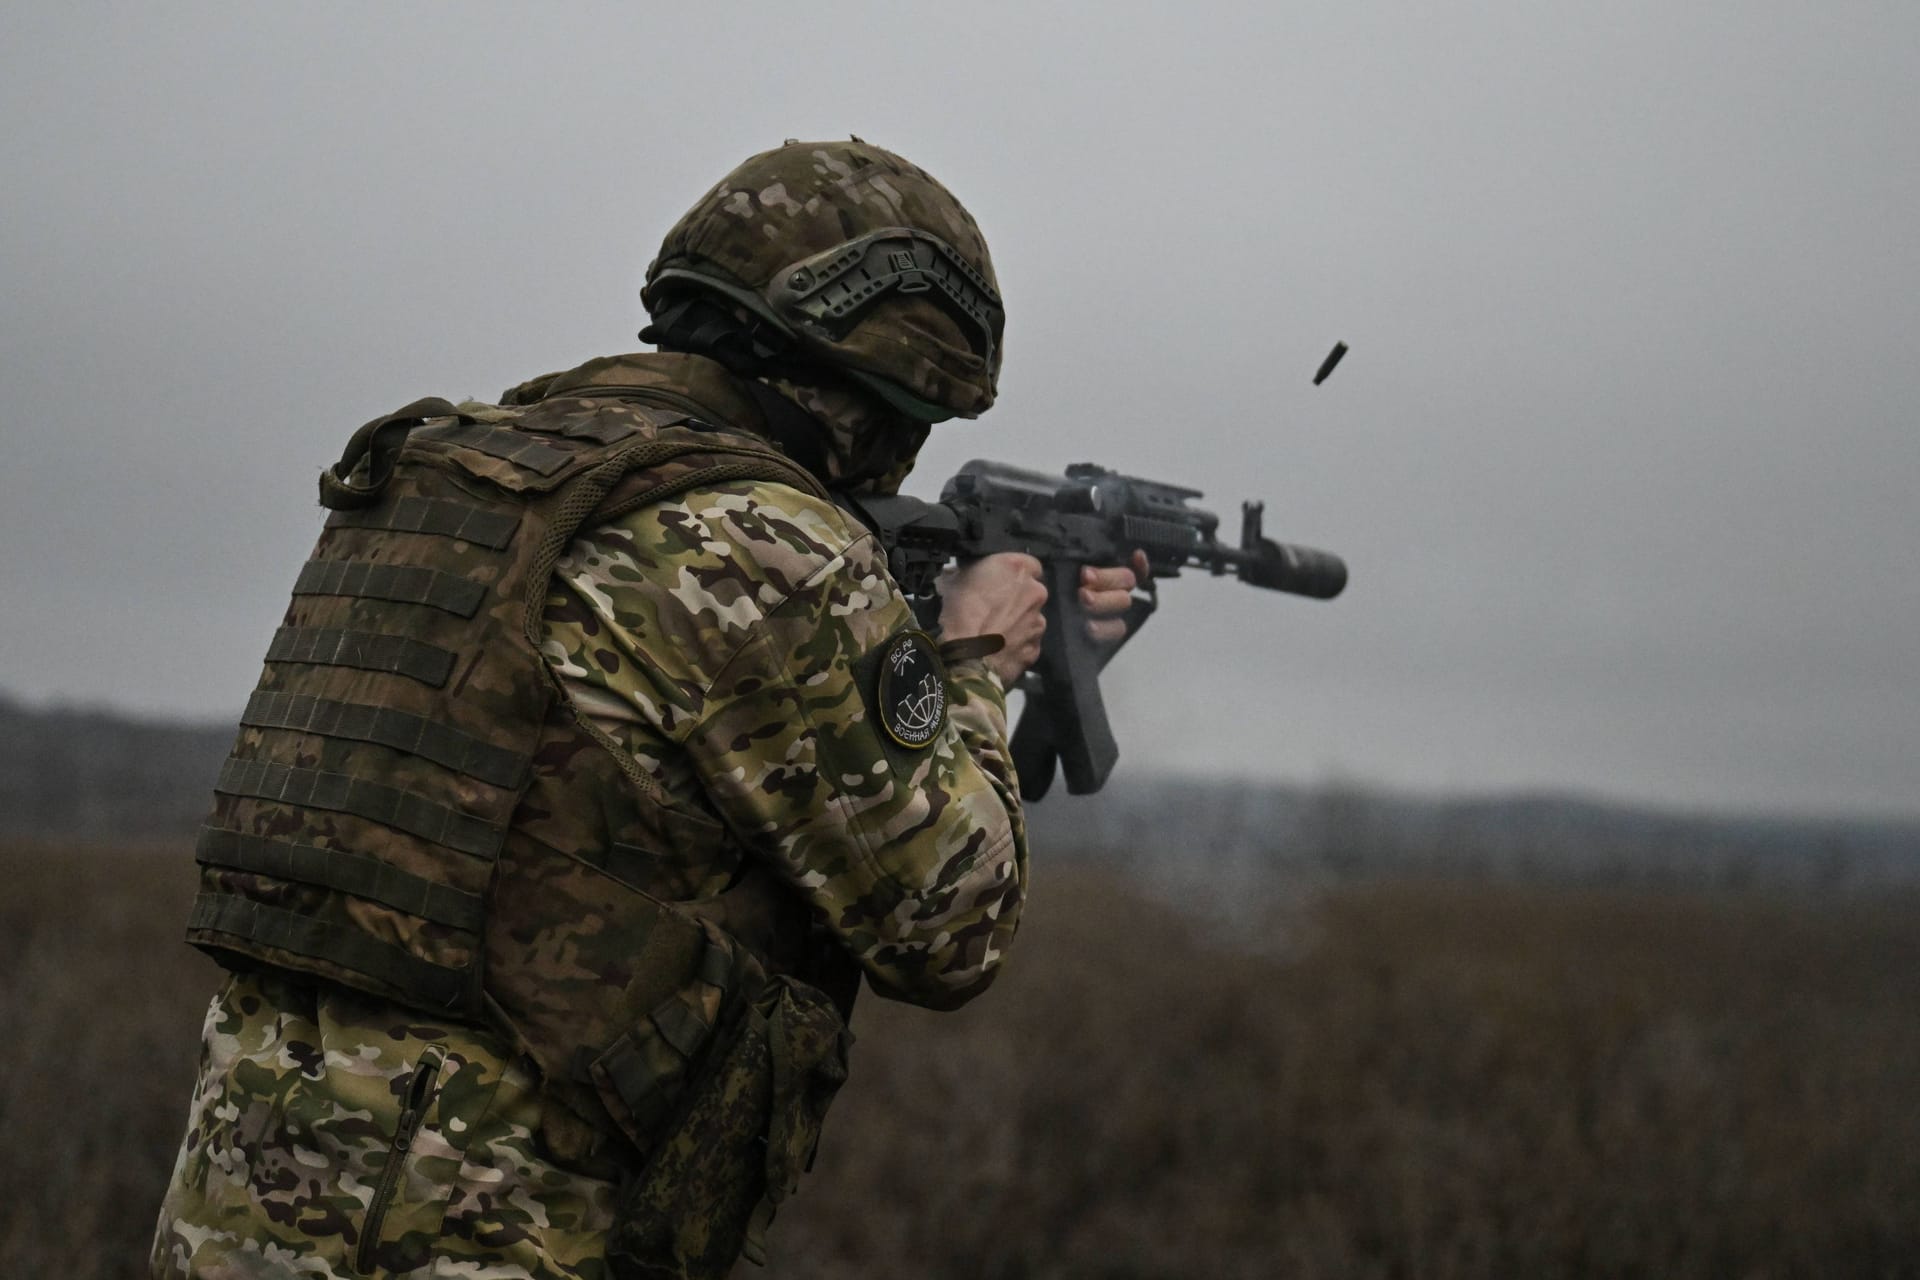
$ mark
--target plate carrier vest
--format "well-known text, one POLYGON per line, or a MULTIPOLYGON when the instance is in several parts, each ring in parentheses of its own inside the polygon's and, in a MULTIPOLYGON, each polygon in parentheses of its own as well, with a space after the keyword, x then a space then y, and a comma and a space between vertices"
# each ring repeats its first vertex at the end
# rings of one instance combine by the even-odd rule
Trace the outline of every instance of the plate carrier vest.
MULTIPOLYGON (((196 850, 202 873, 187 937, 227 965, 264 964, 324 978, 443 1017, 497 1027, 538 1061, 549 1088, 594 1130, 621 1132, 642 1148, 658 1126, 660 1101, 692 1075, 717 1023, 761 988, 769 939, 742 938, 727 915, 661 901, 621 877, 659 852, 713 852, 730 839, 721 823, 668 805, 638 763, 576 713, 538 649, 540 619, 556 560, 578 530, 701 486, 746 479, 772 481, 825 497, 816 480, 758 438, 714 430, 678 409, 585 392, 509 409, 424 399, 362 427, 320 487, 331 514, 272 642, 196 850)), ((782 894, 781 928, 807 927, 799 899, 782 894)))

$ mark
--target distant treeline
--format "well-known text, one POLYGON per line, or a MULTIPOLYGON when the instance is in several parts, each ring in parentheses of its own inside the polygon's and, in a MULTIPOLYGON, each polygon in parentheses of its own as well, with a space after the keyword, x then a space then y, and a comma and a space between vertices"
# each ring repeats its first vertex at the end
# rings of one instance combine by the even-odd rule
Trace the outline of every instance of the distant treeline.
POLYGON ((0 695, 0 835, 51 837, 105 841, 181 838, 191 833, 208 810, 212 785, 236 732, 232 725, 150 722, 99 711, 57 708, 34 711, 0 695))
MULTIPOLYGON (((1315 786, 1134 776, 1122 769, 1098 798, 1051 797, 1028 811, 1034 847, 1041 857, 1072 854, 1122 866, 1136 877, 1177 890, 1202 883, 1215 900, 1280 879, 1341 881, 1404 874, 1551 882, 1739 886, 1752 883, 1847 887, 1920 881, 1920 822, 1766 817, 1656 811, 1574 797, 1546 795, 1448 799, 1406 796, 1354 785, 1315 786)), ((206 810, 213 780, 234 736, 231 725, 146 722, 99 711, 29 709, 0 695, 0 834, 113 841, 190 836, 206 810)))
POLYGON ((1761 884, 1837 888, 1920 882, 1920 821, 1693 813, 1642 808, 1569 795, 1529 794, 1466 798, 1420 797, 1343 783, 1301 787, 1226 780, 1130 778, 1121 770, 1098 797, 1051 799, 1029 810, 1034 848, 1068 850, 1124 864, 1136 876, 1174 887, 1197 877, 1217 896, 1280 880, 1339 881, 1408 875, 1564 884, 1624 884, 1737 888, 1761 884))

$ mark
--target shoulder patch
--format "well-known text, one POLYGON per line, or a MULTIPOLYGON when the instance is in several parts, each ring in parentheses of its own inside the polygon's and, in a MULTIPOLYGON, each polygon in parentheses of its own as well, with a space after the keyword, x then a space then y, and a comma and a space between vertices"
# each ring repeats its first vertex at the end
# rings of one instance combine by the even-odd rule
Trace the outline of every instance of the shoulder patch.
POLYGON ((891 637, 881 648, 874 688, 874 709, 885 734, 899 746, 919 750, 932 744, 946 724, 948 707, 945 668, 933 639, 919 630, 904 630, 891 637))

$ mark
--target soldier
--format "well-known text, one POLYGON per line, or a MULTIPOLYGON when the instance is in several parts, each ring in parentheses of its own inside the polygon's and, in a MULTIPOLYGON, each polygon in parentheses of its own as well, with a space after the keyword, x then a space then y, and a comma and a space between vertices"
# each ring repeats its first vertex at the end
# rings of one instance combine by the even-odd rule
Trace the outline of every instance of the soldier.
MULTIPOLYGON (((739 1254, 761 1260, 766 1226, 810 1160, 828 1102, 846 1074, 847 1016, 861 973, 876 993, 934 1008, 956 1008, 991 982, 1011 943, 1025 890, 1026 846, 1007 740, 1004 690, 1038 656, 1045 590, 1031 558, 995 556, 949 575, 935 635, 922 631, 873 540, 832 495, 895 490, 933 423, 991 407, 1001 360, 1002 304, 983 237, 951 193, 905 159, 858 141, 789 144, 753 157, 714 187, 668 234, 642 291, 658 353, 603 358, 514 387, 495 405, 424 400, 365 426, 320 483, 329 519, 271 647, 197 849, 202 876, 188 937, 233 971, 207 1013, 199 1081, 151 1256, 154 1276, 700 1277, 726 1275, 739 1254)), ((1083 597, 1100 638, 1118 638, 1135 573, 1119 567, 1088 571, 1083 597)))

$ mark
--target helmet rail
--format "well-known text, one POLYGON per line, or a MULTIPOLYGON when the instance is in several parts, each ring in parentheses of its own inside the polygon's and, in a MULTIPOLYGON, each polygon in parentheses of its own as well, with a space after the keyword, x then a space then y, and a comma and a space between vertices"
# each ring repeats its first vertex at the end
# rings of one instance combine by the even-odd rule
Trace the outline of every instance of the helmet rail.
POLYGON ((747 346, 858 381, 907 416, 927 422, 980 414, 993 405, 1003 348, 1004 307, 985 242, 967 209, 932 176, 898 155, 854 139, 847 142, 793 143, 750 157, 714 186, 669 230, 647 271, 641 297, 661 334, 687 337, 726 324, 758 330, 747 346), (682 303, 696 293, 731 306, 734 322, 715 312, 686 310, 682 303))
POLYGON ((908 295, 936 289, 979 333, 979 355, 991 360, 996 329, 1005 321, 1001 301, 991 284, 945 241, 928 232, 904 227, 881 228, 781 269, 767 288, 767 300, 776 312, 792 322, 812 324, 837 340, 860 312, 892 289, 908 295))
POLYGON ((685 267, 664 267, 655 272, 655 283, 675 280, 723 292, 790 332, 806 332, 830 342, 843 338, 860 314, 891 291, 907 294, 934 292, 977 332, 981 359, 992 361, 996 330, 1005 320, 1000 298, 989 282, 940 237, 908 227, 881 228, 780 268, 763 293, 718 280, 710 273, 685 267))

